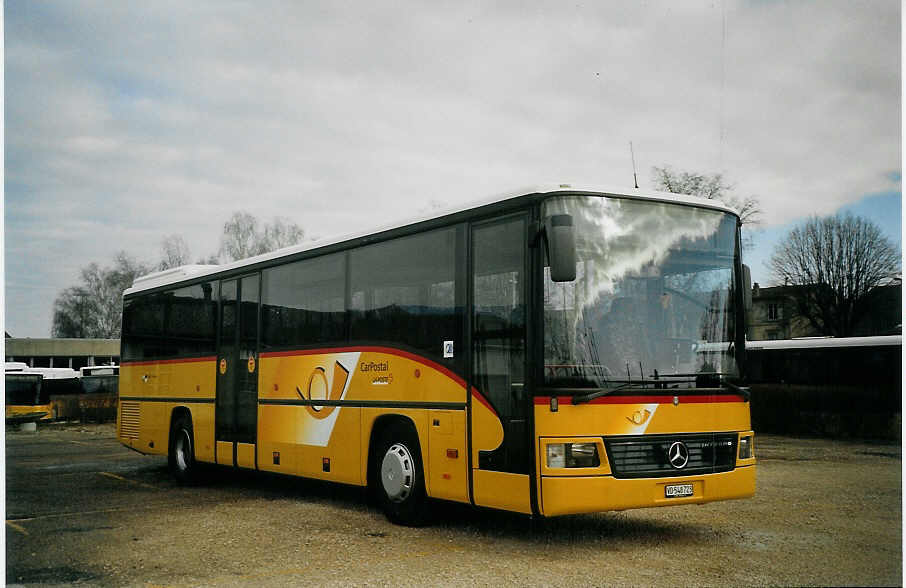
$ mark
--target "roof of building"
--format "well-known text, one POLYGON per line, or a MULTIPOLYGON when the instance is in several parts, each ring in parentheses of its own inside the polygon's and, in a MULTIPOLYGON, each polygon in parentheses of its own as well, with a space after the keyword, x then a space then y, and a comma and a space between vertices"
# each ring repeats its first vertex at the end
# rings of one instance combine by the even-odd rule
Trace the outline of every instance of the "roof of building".
POLYGON ((90 356, 94 355, 107 356, 115 356, 120 354, 120 339, 66 338, 7 338, 5 342, 5 350, 6 356, 90 356))

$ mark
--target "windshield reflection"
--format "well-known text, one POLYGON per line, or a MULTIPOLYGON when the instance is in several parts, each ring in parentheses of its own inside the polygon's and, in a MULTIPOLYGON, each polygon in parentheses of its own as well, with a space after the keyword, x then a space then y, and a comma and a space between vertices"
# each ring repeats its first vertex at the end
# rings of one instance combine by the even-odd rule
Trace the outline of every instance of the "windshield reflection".
POLYGON ((552 283, 547 267, 544 272, 545 385, 563 387, 598 388, 630 383, 665 381, 656 387, 699 386, 717 384, 713 374, 738 374, 732 343, 734 336, 733 271, 736 248, 736 218, 718 211, 673 204, 618 198, 579 196, 551 198, 545 205, 544 215, 571 213, 577 229, 577 280, 567 283, 552 283))

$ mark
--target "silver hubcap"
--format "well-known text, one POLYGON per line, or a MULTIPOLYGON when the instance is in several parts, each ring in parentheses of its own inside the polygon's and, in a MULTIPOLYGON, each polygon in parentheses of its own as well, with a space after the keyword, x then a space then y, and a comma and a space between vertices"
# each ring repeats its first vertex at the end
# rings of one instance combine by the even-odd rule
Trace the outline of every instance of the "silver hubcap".
POLYGON ((381 478, 384 491, 390 500, 397 503, 402 502, 411 494, 414 477, 414 462, 408 449, 403 444, 394 444, 388 450, 383 459, 381 469, 381 478))
POLYGON ((184 471, 188 468, 191 452, 191 442, 189 438, 188 432, 184 430, 180 430, 179 435, 176 441, 175 453, 177 465, 180 470, 184 471))

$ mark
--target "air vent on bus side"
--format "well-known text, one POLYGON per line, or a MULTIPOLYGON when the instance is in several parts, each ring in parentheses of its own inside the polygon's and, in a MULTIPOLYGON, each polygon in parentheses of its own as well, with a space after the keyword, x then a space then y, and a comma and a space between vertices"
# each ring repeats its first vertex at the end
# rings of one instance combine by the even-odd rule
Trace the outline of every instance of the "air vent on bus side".
POLYGON ((139 436, 140 424, 140 402, 124 402, 120 401, 120 437, 137 440, 139 436))

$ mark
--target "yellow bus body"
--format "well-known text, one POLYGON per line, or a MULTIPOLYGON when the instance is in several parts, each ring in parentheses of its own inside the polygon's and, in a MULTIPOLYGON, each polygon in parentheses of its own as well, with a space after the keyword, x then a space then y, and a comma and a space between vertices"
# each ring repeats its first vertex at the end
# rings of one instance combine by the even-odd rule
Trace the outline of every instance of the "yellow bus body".
POLYGON ((53 417, 53 403, 36 405, 15 405, 7 404, 5 412, 7 420, 11 420, 37 414, 44 413, 38 420, 51 420, 53 417))
POLYGON ((214 463, 214 412, 216 361, 212 356, 182 360, 149 361, 122 363, 120 369, 119 393, 120 397, 117 424, 118 438, 125 445, 143 453, 167 455, 171 417, 176 407, 185 407, 191 412, 195 439, 195 456, 198 461, 214 463))
POLYGON ((557 412, 551 411, 549 398, 535 399, 535 422, 538 447, 537 473, 539 502, 539 511, 546 516, 690 503, 699 503, 752 496, 755 491, 755 456, 742 460, 737 457, 734 469, 727 472, 686 476, 678 471, 678 476, 650 478, 618 479, 613 476, 604 451, 602 432, 609 436, 626 435, 737 432, 739 437, 754 435, 751 429, 749 404, 738 396, 689 397, 664 395, 635 398, 602 398, 587 404, 572 405, 566 397, 557 398, 557 412), (548 443, 589 442, 597 443, 601 463, 598 468, 549 469, 543 459, 548 443), (665 486, 669 484, 693 484, 693 496, 666 499, 665 486))
MULTIPOLYGON (((375 422, 382 416, 395 415, 410 419, 418 433, 427 493, 430 497, 525 513, 533 513, 529 475, 477 469, 479 451, 493 450, 504 440, 500 418, 476 389, 467 395, 465 381, 442 366, 409 353, 388 348, 352 347, 333 350, 261 353, 258 366, 257 444, 237 444, 235 456, 230 442, 215 442, 215 358, 123 363, 121 370, 118 436, 122 443, 143 453, 167 455, 171 417, 178 406, 191 412, 198 461, 367 486, 369 446, 375 422), (469 488, 468 427, 471 419, 472 496, 469 488)), ((737 396, 656 396, 604 398, 573 406, 568 397, 558 397, 556 413, 547 397, 535 399, 536 489, 538 514, 549 516, 750 497, 755 492, 755 458, 738 460, 730 472, 699 475, 618 480, 611 473, 603 443, 603 435, 678 434, 734 431, 741 436, 752 436, 748 402, 737 396), (597 442, 601 464, 598 468, 549 469, 544 459, 547 443, 597 442), (665 484, 692 483, 692 497, 665 498, 665 484)))

